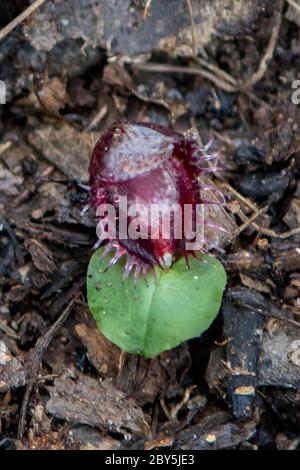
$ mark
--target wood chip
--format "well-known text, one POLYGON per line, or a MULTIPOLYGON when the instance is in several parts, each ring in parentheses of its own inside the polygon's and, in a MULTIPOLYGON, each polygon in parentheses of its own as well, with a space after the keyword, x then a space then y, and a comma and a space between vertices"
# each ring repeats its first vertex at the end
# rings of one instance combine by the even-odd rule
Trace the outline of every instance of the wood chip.
POLYGON ((65 420, 69 422, 83 424, 101 429, 107 429, 113 432, 125 433, 130 432, 138 436, 145 436, 150 430, 149 425, 143 412, 134 399, 126 397, 126 394, 116 389, 112 381, 108 379, 104 381, 100 381, 80 373, 75 381, 66 375, 56 379, 53 387, 48 387, 50 398, 46 405, 46 411, 56 418, 65 420))

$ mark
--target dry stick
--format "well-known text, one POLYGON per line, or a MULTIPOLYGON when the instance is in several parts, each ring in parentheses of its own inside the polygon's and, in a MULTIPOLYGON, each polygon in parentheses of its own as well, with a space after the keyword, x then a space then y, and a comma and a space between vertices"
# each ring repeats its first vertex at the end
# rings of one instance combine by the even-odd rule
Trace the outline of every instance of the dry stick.
POLYGON ((74 299, 73 298, 56 321, 44 335, 37 340, 36 344, 32 353, 32 359, 30 368, 29 373, 28 381, 22 403, 18 428, 18 439, 22 438, 24 428, 27 409, 29 399, 30 395, 34 382, 29 380, 37 376, 38 371, 44 352, 48 347, 53 338, 59 329, 63 324, 68 317, 70 313, 74 303, 74 299))
POLYGON ((192 44, 193 54, 195 57, 197 52, 196 49, 196 38, 195 25, 193 11, 192 7, 191 0, 186 0, 189 14, 190 18, 191 25, 192 39, 192 44))
POLYGON ((236 79, 231 75, 227 72, 216 65, 211 63, 204 59, 200 57, 194 57, 195 62, 201 66, 209 70, 217 76, 224 82, 228 82, 233 88, 233 92, 242 92, 256 103, 269 107, 269 104, 268 104, 259 98, 255 95, 249 90, 245 90, 240 87, 236 79))
POLYGON ((279 0, 275 15, 275 22, 272 31, 271 37, 265 53, 256 72, 254 73, 250 79, 248 79, 244 85, 242 83, 242 88, 245 89, 253 87, 259 80, 261 80, 264 75, 273 56, 278 37, 281 25, 282 19, 282 11, 284 3, 284 0, 279 0))
POLYGON ((164 398, 162 397, 160 400, 160 405, 169 421, 172 421, 172 417, 169 411, 167 406, 166 405, 164 398))
POLYGON ((222 188, 226 189, 233 194, 242 202, 249 208, 254 212, 257 213, 258 211, 258 210, 254 204, 249 200, 243 196, 228 183, 226 182, 227 183, 222 183, 221 186, 222 188))
POLYGON ((269 208, 269 204, 268 204, 262 208, 248 219, 240 226, 235 230, 229 240, 229 243, 239 235, 250 225, 264 212, 269 208))
POLYGON ((300 14, 300 5, 299 5, 293 0, 287 0, 287 3, 297 10, 300 14))
POLYGON ((274 238, 282 239, 286 239, 290 237, 295 235, 300 234, 300 227, 295 228, 285 232, 279 233, 271 229, 266 228, 252 222, 251 224, 255 229, 256 230, 261 232, 265 235, 274 238))
POLYGON ((12 143, 11 141, 8 141, 2 144, 0 144, 0 156, 7 150, 11 147, 12 143))
MULTIPOLYGON (((278 233, 271 229, 263 227, 257 224, 253 221, 251 221, 252 217, 249 220, 245 215, 239 214, 245 223, 245 224, 250 225, 255 228, 255 230, 262 232, 265 235, 269 236, 273 238, 286 239, 292 236, 300 233, 300 227, 295 228, 285 232, 278 233)), ((237 198, 251 209, 256 215, 260 215, 260 210, 257 209, 253 203, 252 203, 237 191, 228 183, 225 183, 220 186, 226 189, 233 193, 237 198)))
POLYGON ((214 130, 213 129, 213 134, 219 141, 224 143, 233 150, 235 149, 235 145, 234 145, 232 140, 228 135, 219 133, 218 131, 214 130))
POLYGON ((36 10, 47 0, 34 0, 36 1, 32 4, 13 20, 0 31, 0 41, 21 23, 36 10))
POLYGON ((239 85, 238 81, 231 75, 227 72, 220 68, 216 65, 202 58, 198 57, 193 57, 194 61, 199 65, 210 71, 217 77, 221 80, 220 84, 229 83, 232 87, 232 91, 228 90, 230 92, 235 93, 241 92, 258 104, 262 104, 266 107, 271 107, 267 103, 262 100, 255 95, 249 90, 245 89, 242 89, 239 85))
POLYGON ((172 110, 168 104, 164 99, 148 97, 149 96, 145 96, 137 91, 132 87, 127 87, 131 94, 136 97, 142 101, 146 103, 150 103, 155 104, 159 106, 161 106, 168 110, 171 114, 173 114, 172 110))
MULTIPOLYGON (((262 233, 265 235, 273 238, 286 239, 294 235, 296 235, 300 233, 300 227, 295 228, 285 232, 279 233, 273 230, 259 225, 253 222, 251 222, 251 226, 257 231, 262 233)), ((249 219, 244 215, 242 211, 239 211, 239 215, 243 221, 248 223, 249 219)))
POLYGON ((259 314, 268 318, 273 318, 280 321, 286 322, 298 328, 300 328, 300 322, 287 318, 274 315, 271 314, 271 315, 263 311, 259 308, 252 307, 251 305, 247 304, 242 304, 244 308, 245 307, 247 308, 251 311, 259 314))
POLYGON ((237 86, 237 82, 235 78, 225 71, 217 66, 218 65, 213 64, 208 61, 204 59, 199 57, 195 57, 194 60, 201 66, 206 68, 217 75, 218 75, 225 80, 226 80, 230 83, 235 86, 237 86))
POLYGON ((102 120, 106 115, 108 111, 108 107, 105 103, 96 114, 88 125, 84 128, 84 132, 89 132, 97 126, 102 120))
MULTIPOLYGON (((284 0, 278 0, 278 9, 275 14, 275 21, 268 46, 264 55, 256 72, 244 84, 240 79, 239 81, 223 70, 216 66, 201 58, 193 57, 200 67, 198 68, 152 63, 140 64, 132 64, 132 66, 139 70, 146 71, 164 73, 180 73, 200 75, 209 80, 220 88, 229 93, 243 92, 250 98, 257 102, 261 102, 262 101, 248 90, 263 77, 273 56, 279 33, 281 25, 284 0)), ((192 9, 190 0, 187 0, 187 3, 192 24, 193 44, 194 55, 195 57, 195 27, 192 9)))
POLYGON ((36 377, 32 378, 26 380, 26 384, 30 384, 30 382, 33 386, 36 383, 41 383, 46 381, 47 380, 51 380, 51 379, 59 377, 59 375, 57 374, 47 374, 42 376, 40 375, 36 377))
POLYGON ((130 66, 138 70, 145 71, 161 73, 180 73, 194 75, 200 75, 207 79, 211 81, 220 88, 227 92, 232 93, 237 91, 235 87, 226 82, 212 73, 199 67, 189 67, 173 65, 164 64, 156 63, 148 63, 140 64, 136 63, 130 66))
MULTIPOLYGON (((232 76, 230 80, 231 84, 223 79, 225 76, 226 72, 223 72, 220 68, 217 76, 215 72, 211 72, 200 67, 192 67, 180 66, 157 63, 146 63, 142 64, 132 63, 131 67, 141 71, 161 73, 180 73, 194 75, 200 75, 215 84, 219 88, 229 93, 235 93, 239 92, 243 93, 250 98, 255 102, 259 104, 270 107, 270 105, 263 101, 248 90, 239 87, 237 81, 235 86, 232 84, 234 80, 232 76)), ((212 68, 213 66, 206 68, 212 68)))
POLYGON ((20 339, 19 335, 16 334, 14 330, 1 320, 0 321, 0 331, 2 331, 9 337, 13 339, 17 339, 18 340, 20 339))
POLYGON ((172 419, 173 420, 177 418, 178 413, 187 402, 189 401, 191 393, 197 386, 198 385, 191 385, 191 386, 186 388, 184 395, 184 396, 181 401, 173 406, 172 406, 170 414, 172 419))
POLYGON ((148 16, 150 7, 152 2, 152 0, 147 0, 144 10, 143 15, 144 19, 145 18, 148 16))

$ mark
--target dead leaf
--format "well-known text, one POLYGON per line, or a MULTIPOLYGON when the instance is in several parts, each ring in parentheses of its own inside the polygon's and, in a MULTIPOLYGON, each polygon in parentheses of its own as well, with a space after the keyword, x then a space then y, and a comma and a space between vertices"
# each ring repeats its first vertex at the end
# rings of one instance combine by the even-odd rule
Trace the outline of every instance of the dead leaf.
POLYGON ((240 277, 242 282, 244 286, 249 287, 249 288, 263 293, 270 294, 271 292, 270 286, 265 283, 259 281, 249 277, 241 273, 240 272, 240 277))
POLYGON ((92 133, 80 132, 66 123, 55 127, 48 125, 43 126, 37 129, 28 136, 29 141, 47 160, 53 164, 69 178, 75 178, 84 181, 88 179, 88 166, 92 151, 96 142, 99 137, 98 133, 92 133))

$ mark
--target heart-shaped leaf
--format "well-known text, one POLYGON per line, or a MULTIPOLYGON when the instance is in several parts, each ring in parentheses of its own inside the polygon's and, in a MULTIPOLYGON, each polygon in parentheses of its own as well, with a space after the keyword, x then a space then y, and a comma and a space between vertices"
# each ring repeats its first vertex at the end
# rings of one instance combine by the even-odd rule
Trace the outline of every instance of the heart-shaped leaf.
POLYGON ((93 254, 88 267, 87 283, 88 305, 102 334, 114 343, 127 352, 142 355, 148 358, 157 356, 162 352, 175 347, 184 341, 200 335, 207 329, 215 318, 219 310, 223 293, 226 283, 226 274, 220 262, 212 256, 202 255, 199 260, 193 258, 189 259, 190 269, 186 265, 185 259, 181 258, 173 264, 172 268, 167 271, 156 268, 157 280, 149 273, 146 283, 142 277, 135 286, 132 274, 124 283, 122 278, 125 262, 121 260, 105 272, 109 259, 99 260, 102 248, 93 254))

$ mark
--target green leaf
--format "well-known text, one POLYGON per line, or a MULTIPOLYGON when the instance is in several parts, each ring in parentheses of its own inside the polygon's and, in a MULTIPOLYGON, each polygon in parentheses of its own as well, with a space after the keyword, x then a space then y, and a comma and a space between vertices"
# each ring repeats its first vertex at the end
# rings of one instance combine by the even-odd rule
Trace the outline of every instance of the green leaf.
POLYGON ((87 279, 87 291, 89 308, 95 319, 100 331, 111 341, 127 352, 142 355, 148 358, 157 356, 162 352, 173 348, 184 341, 200 335, 207 329, 218 314, 227 278, 224 270, 220 262, 212 256, 201 255, 200 261, 193 258, 189 259, 190 269, 186 265, 185 258, 180 258, 167 272, 157 268, 157 281, 151 273, 147 276, 147 284, 141 276, 135 286, 132 273, 124 283, 122 277, 126 259, 120 261, 105 272, 109 257, 99 261, 102 248, 94 253, 89 263, 87 279))

